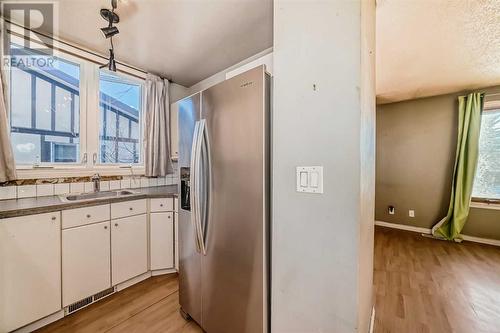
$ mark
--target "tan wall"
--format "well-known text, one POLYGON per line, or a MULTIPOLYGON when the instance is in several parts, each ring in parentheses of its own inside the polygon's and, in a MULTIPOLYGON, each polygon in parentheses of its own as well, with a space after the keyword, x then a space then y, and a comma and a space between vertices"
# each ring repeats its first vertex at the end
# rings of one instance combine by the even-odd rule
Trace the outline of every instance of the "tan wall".
MULTIPOLYGON (((455 153, 457 130, 457 93, 382 105, 377 105, 376 202, 375 220, 429 228, 447 213, 455 153), (388 215, 388 205, 396 206, 395 215, 388 215), (411 218, 407 215, 410 209, 415 210, 415 217, 411 218)), ((468 221, 463 231, 464 234, 485 238, 500 239, 500 210, 472 208, 468 221)), ((500 92, 500 87, 484 89, 487 93, 500 92)))

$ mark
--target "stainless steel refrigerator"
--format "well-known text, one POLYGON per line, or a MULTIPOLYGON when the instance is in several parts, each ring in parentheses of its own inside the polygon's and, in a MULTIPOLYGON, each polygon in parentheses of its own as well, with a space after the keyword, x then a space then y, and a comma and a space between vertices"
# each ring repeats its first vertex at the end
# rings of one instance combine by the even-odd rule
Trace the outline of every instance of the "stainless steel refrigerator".
POLYGON ((182 315, 194 319, 207 333, 256 333, 269 331, 270 273, 269 235, 270 231, 270 102, 270 79, 263 65, 239 75, 183 100, 179 104, 178 124, 179 128, 180 207, 179 212, 179 294, 182 315))

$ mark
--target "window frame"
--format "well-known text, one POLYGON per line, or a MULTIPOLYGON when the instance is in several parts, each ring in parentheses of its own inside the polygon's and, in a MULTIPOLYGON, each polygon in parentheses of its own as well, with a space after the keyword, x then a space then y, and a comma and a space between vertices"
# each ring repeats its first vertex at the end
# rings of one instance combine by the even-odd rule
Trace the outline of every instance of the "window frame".
MULTIPOLYGON (((38 165, 34 164, 16 164, 18 179, 29 179, 86 176, 98 173, 105 176, 110 175, 143 175, 145 171, 144 162, 145 142, 144 138, 145 116, 144 111, 145 73, 132 67, 118 63, 116 75, 125 77, 141 84, 141 98, 140 141, 141 147, 140 162, 136 164, 107 164, 98 163, 99 143, 100 138, 99 127, 100 110, 99 105, 99 78, 100 70, 99 65, 108 61, 105 57, 66 42, 53 39, 53 56, 80 65, 80 88, 79 97, 80 106, 79 161, 75 163, 52 163, 44 162, 38 165)), ((23 45, 25 39, 29 39, 32 44, 41 44, 31 31, 27 36, 24 28, 13 26, 9 33, 13 43, 23 45)), ((10 118, 11 106, 10 95, 10 70, 1 69, 5 79, 6 100, 10 118)))
MULTIPOLYGON (((42 168, 80 167, 85 164, 83 162, 86 149, 86 137, 87 133, 86 128, 86 116, 87 112, 81 110, 86 110, 87 95, 86 97, 87 90, 86 87, 88 83, 87 80, 88 70, 89 64, 84 61, 80 58, 61 52, 55 52, 54 56, 64 61, 76 64, 80 67, 79 90, 79 152, 77 162, 45 162, 29 164, 18 164, 16 160, 16 170, 28 170, 42 168)), ((12 111, 11 107, 12 103, 11 98, 11 89, 10 85, 11 81, 11 70, 5 70, 4 74, 6 85, 7 109, 8 107, 9 125, 12 111)), ((11 35, 11 43, 22 45, 25 41, 17 35, 11 35)))
POLYGON ((144 167, 144 155, 145 150, 144 131, 145 130, 144 99, 145 88, 144 81, 125 73, 118 73, 110 72, 106 70, 100 69, 98 72, 97 88, 98 96, 98 104, 97 125, 96 131, 98 132, 97 153, 97 161, 96 165, 100 167, 128 167, 139 166, 144 167), (104 163, 100 162, 100 155, 101 151, 100 146, 100 100, 100 77, 101 71, 107 72, 113 75, 123 78, 124 80, 140 86, 140 99, 139 103, 140 107, 139 120, 139 143, 140 147, 139 162, 137 163, 104 163))
MULTIPOLYGON (((500 207, 500 198, 477 197, 473 196, 471 198, 471 207, 482 208, 486 208, 483 206, 495 205, 500 207)), ((490 100, 485 100, 483 108, 483 112, 500 111, 500 99, 494 99, 490 100)), ((474 176, 474 183, 476 180, 476 173, 474 176)), ((481 117, 481 125, 482 123, 482 115, 481 117)))

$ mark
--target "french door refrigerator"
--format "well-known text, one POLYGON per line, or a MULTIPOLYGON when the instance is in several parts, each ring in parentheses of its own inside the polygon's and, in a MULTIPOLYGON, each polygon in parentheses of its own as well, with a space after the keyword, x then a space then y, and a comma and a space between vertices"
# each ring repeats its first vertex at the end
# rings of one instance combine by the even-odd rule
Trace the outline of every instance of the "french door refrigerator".
POLYGON ((179 295, 182 315, 194 319, 207 333, 256 333, 269 331, 269 280, 270 186, 270 110, 269 106, 270 80, 263 65, 223 82, 179 102, 178 124, 179 128, 180 205, 179 216, 179 295))

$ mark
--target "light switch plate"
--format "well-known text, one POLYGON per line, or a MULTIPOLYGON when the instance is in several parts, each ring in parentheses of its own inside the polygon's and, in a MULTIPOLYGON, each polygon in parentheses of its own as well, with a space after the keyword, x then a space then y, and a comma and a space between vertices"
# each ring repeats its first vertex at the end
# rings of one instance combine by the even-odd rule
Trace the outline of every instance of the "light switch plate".
POLYGON ((323 193, 323 166, 313 166, 301 167, 296 167, 296 178, 297 192, 308 193, 316 193, 318 194, 323 193))

